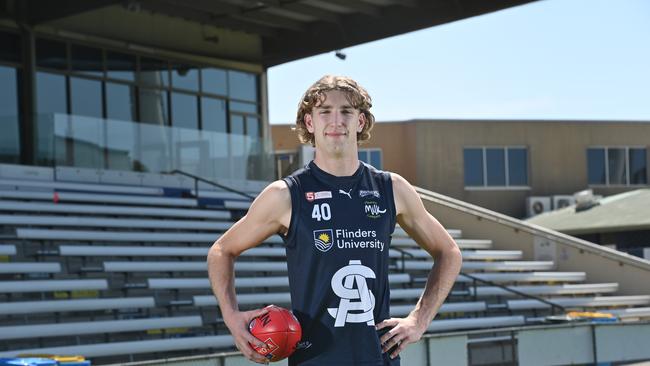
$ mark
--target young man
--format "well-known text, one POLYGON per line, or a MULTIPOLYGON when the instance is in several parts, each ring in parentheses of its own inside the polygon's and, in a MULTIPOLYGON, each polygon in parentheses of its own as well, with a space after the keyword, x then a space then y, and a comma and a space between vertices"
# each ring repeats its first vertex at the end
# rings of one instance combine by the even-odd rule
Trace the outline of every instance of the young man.
POLYGON ((208 268, 213 291, 218 299, 224 320, 234 338, 237 347, 248 359, 260 363, 267 361, 252 349, 248 343, 265 346, 248 332, 248 324, 254 317, 264 314, 264 309, 242 312, 238 310, 234 284, 234 261, 244 251, 258 245, 270 236, 279 233, 285 241, 293 312, 301 323, 303 334, 301 346, 289 359, 291 365, 399 365, 399 353, 410 343, 418 341, 433 319, 452 287, 461 266, 461 255, 457 245, 440 223, 426 211, 415 189, 400 175, 380 171, 358 161, 358 144, 369 138, 375 119, 370 112, 371 100, 367 92, 353 80, 345 77, 325 76, 309 88, 301 100, 296 121, 296 128, 301 142, 315 145, 315 158, 309 165, 286 178, 271 184, 256 198, 245 217, 240 220, 213 245, 208 256, 208 268), (390 236, 397 222, 425 250, 435 259, 424 290, 414 309, 406 318, 390 318, 388 273, 390 236))

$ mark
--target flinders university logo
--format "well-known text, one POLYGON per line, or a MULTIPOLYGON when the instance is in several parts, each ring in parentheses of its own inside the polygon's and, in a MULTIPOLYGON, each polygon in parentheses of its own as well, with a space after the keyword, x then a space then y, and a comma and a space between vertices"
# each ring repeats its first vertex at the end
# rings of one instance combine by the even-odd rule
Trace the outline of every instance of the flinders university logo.
POLYGON ((375 298, 372 292, 368 287, 366 279, 375 279, 376 277, 372 269, 366 266, 362 265, 360 260, 350 260, 348 265, 338 270, 331 279, 331 285, 334 292, 340 299, 338 308, 327 308, 328 312, 335 320, 334 327, 343 327, 348 323, 365 323, 369 326, 375 326, 373 311, 375 307, 375 298))
POLYGON ((313 231, 315 247, 322 252, 326 252, 330 250, 333 246, 333 229, 324 229, 322 230, 315 230, 313 231))

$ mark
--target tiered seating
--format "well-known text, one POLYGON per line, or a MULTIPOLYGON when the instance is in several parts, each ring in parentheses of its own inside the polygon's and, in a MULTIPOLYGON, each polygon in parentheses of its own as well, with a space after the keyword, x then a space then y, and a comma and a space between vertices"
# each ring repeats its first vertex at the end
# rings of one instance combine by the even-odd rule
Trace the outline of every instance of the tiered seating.
MULTIPOLYGON (((172 194, 161 188, 75 183, 19 181, 0 179, 0 225, 13 235, 0 244, 0 254, 5 260, 0 263, 0 338, 0 357, 23 353, 83 354, 88 357, 107 357, 101 360, 120 362, 125 356, 158 352, 170 355, 175 351, 232 349, 233 343, 220 317, 217 301, 211 293, 205 258, 212 243, 232 225, 233 210, 246 210, 251 203, 230 192, 205 192, 197 199, 192 189, 175 189, 172 194), (209 208, 200 206, 209 199, 209 208)), ((464 239, 460 230, 449 230, 464 254, 463 271, 492 284, 487 285, 461 274, 451 295, 428 330, 433 332, 523 325, 550 313, 548 303, 521 296, 496 285, 508 286, 519 293, 543 297, 556 304, 573 309, 601 309, 616 306, 615 315, 628 319, 650 317, 650 296, 614 296, 619 288, 617 283, 586 284, 588 275, 583 272, 556 272, 554 262, 526 260, 519 250, 494 250, 490 239, 464 239)), ((256 308, 272 303, 289 307, 290 301, 285 253, 280 236, 272 236, 263 245, 245 252, 235 265, 238 301, 242 308, 256 308)), ((403 316, 410 312, 421 293, 434 260, 398 227, 395 231, 390 250, 391 316, 403 316)))

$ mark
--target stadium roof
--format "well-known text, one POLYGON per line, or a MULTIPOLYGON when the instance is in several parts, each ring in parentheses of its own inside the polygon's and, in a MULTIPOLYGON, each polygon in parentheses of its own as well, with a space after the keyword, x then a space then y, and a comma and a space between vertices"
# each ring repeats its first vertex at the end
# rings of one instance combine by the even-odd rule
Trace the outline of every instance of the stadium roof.
POLYGON ((640 230, 650 230, 650 189, 639 189, 603 198, 599 202, 600 204, 585 211, 575 212, 575 205, 555 211, 544 213, 526 220, 527 222, 569 234, 582 234, 640 230))
MULTIPOLYGON (((158 16, 183 19, 192 23, 259 36, 262 52, 245 61, 260 63, 266 67, 318 54, 458 20, 531 2, 536 0, 439 0, 435 1, 421 0, 82 0, 0 0, 0 19, 10 19, 22 24, 41 25, 72 17, 94 19, 92 15, 110 7, 130 10, 129 20, 136 13, 141 13, 142 18, 154 14, 158 16)), ((117 15, 115 28, 120 21, 126 17, 117 15)))

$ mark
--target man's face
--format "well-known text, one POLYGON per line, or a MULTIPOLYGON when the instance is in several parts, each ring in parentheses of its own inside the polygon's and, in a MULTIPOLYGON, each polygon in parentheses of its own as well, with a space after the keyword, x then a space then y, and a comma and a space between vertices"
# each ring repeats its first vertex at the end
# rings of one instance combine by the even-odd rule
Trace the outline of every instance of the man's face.
POLYGON ((341 91, 330 91, 325 93, 325 99, 314 107, 311 114, 305 115, 305 123, 308 131, 314 134, 315 142, 315 146, 320 149, 324 149, 334 154, 341 154, 352 146, 357 147, 357 133, 362 131, 365 121, 365 116, 357 109, 353 108, 347 99, 345 93, 341 91))

